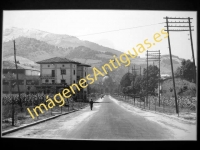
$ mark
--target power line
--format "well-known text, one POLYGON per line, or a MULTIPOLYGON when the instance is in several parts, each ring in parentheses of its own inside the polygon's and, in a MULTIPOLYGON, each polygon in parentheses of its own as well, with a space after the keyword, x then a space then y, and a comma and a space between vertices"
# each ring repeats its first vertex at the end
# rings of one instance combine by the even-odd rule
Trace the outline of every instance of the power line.
POLYGON ((78 37, 91 35, 100 34, 104 33, 113 32, 124 30, 126 30, 130 29, 143 27, 155 25, 160 24, 166 23, 164 22, 160 23, 159 23, 147 25, 134 27, 126 28, 115 30, 107 31, 96 33, 89 34, 77 36, 78 37))

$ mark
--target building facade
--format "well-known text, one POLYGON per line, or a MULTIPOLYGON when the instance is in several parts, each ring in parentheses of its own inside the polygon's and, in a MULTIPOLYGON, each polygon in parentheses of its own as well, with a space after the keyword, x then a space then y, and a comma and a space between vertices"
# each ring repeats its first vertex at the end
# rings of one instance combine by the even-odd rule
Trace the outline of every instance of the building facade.
POLYGON ((40 77, 40 70, 33 67, 23 66, 19 64, 18 63, 18 68, 16 71, 15 65, 14 63, 7 61, 3 61, 3 90, 2 92, 6 94, 13 93, 18 93, 17 80, 17 72, 18 74, 18 75, 19 93, 33 93, 37 92, 35 86, 40 84, 40 80, 39 75, 40 77))
MULTIPOLYGON (((80 79, 86 77, 88 73, 88 67, 92 67, 89 65, 84 64, 74 61, 70 60, 66 58, 56 57, 44 60, 43 60, 36 63, 40 64, 40 86, 36 86, 36 87, 39 91, 43 91, 45 93, 55 93, 59 91, 63 88, 79 82, 80 79)), ((87 88, 85 88, 78 91, 76 91, 76 94, 78 99, 82 99, 86 98, 87 92, 87 88)))

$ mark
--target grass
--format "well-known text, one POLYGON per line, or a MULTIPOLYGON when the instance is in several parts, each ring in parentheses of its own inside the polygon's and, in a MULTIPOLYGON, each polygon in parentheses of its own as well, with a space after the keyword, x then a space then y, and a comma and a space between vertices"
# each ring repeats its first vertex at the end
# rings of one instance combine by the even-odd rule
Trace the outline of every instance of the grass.
MULTIPOLYGON (((134 99, 130 97, 126 96, 126 100, 123 96, 114 95, 113 98, 114 96, 117 100, 122 101, 124 101, 132 105, 143 109, 150 110, 166 114, 171 115, 172 115, 176 114, 176 110, 175 106, 169 106, 164 103, 161 101, 160 106, 160 108, 157 100, 156 105, 154 103, 150 103, 150 104, 151 105, 147 104, 146 103, 144 107, 144 102, 139 99, 140 98, 135 98, 135 102, 134 103, 134 99)), ((196 119, 196 115, 192 115, 192 114, 196 114, 196 110, 195 110, 188 108, 183 108, 179 107, 179 117, 181 117, 185 119, 191 120, 195 120, 196 119)), ((152 98, 151 96, 149 99, 152 98)))
MULTIPOLYGON (((196 97, 196 84, 193 83, 183 79, 183 80, 179 78, 175 78, 175 82, 177 95, 182 96, 187 96, 196 97), (181 94, 180 90, 183 89, 182 93, 181 94)), ((173 83, 172 79, 167 79, 169 80, 165 80, 161 85, 162 85, 162 94, 163 96, 167 96, 171 97, 175 95, 174 94, 173 90, 169 90, 172 89, 173 89, 173 83)))

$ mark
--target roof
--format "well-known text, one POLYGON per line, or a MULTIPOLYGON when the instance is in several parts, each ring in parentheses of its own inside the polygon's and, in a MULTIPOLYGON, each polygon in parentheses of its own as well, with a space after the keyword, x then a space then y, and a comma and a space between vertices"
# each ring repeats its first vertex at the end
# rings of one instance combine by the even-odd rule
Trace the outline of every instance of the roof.
POLYGON ((168 74, 161 74, 161 76, 171 76, 168 74))
POLYGON ((78 66, 82 66, 91 67, 90 65, 81 63, 82 64, 78 64, 78 66))
MULTIPOLYGON (((16 67, 14 63, 9 61, 3 61, 3 69, 16 69, 16 67)), ((31 66, 25 66, 21 64, 17 64, 17 68, 19 69, 30 70, 40 71, 40 70, 36 68, 32 68, 31 66)))
MULTIPOLYGON (((3 69, 16 69, 16 68, 15 64, 9 61, 3 61, 3 69)), ((24 68, 19 66, 18 64, 17 67, 18 65, 18 69, 24 69, 24 68)))
POLYGON ((66 58, 58 57, 54 57, 52 58, 51 58, 37 62, 35 63, 42 64, 56 63, 70 63, 81 64, 81 63, 71 60, 70 60, 66 58))

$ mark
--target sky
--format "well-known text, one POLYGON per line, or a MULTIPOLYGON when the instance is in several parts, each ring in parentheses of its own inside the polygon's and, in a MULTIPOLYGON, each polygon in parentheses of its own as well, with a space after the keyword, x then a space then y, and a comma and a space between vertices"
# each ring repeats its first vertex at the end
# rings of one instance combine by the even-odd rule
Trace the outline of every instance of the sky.
MULTIPOLYGON (((143 43, 145 39, 153 40, 153 35, 156 33, 160 33, 163 28, 167 29, 164 17, 189 17, 193 18, 190 25, 194 26, 193 28, 192 35, 194 50, 195 60, 197 60, 197 11, 157 11, 135 10, 27 10, 29 11, 23 10, 14 11, 10 10, 3 12, 3 30, 7 28, 15 27, 29 29, 36 29, 52 33, 61 34, 65 34, 78 37, 80 39, 89 41, 124 52, 136 48, 138 44, 143 43)), ((191 42, 190 40, 189 31, 180 32, 170 32, 170 39, 172 54, 177 56, 181 58, 190 59, 192 60, 191 42)), ((168 42, 168 38, 162 38, 162 41, 155 44, 149 50, 160 50, 161 54, 169 54, 168 42)), ((145 52, 139 55, 145 58, 145 52)), ((188 26, 188 23, 183 24, 188 26)), ((180 21, 186 21, 185 19, 180 21)), ((176 25, 181 25, 179 24, 173 24, 176 25)))

